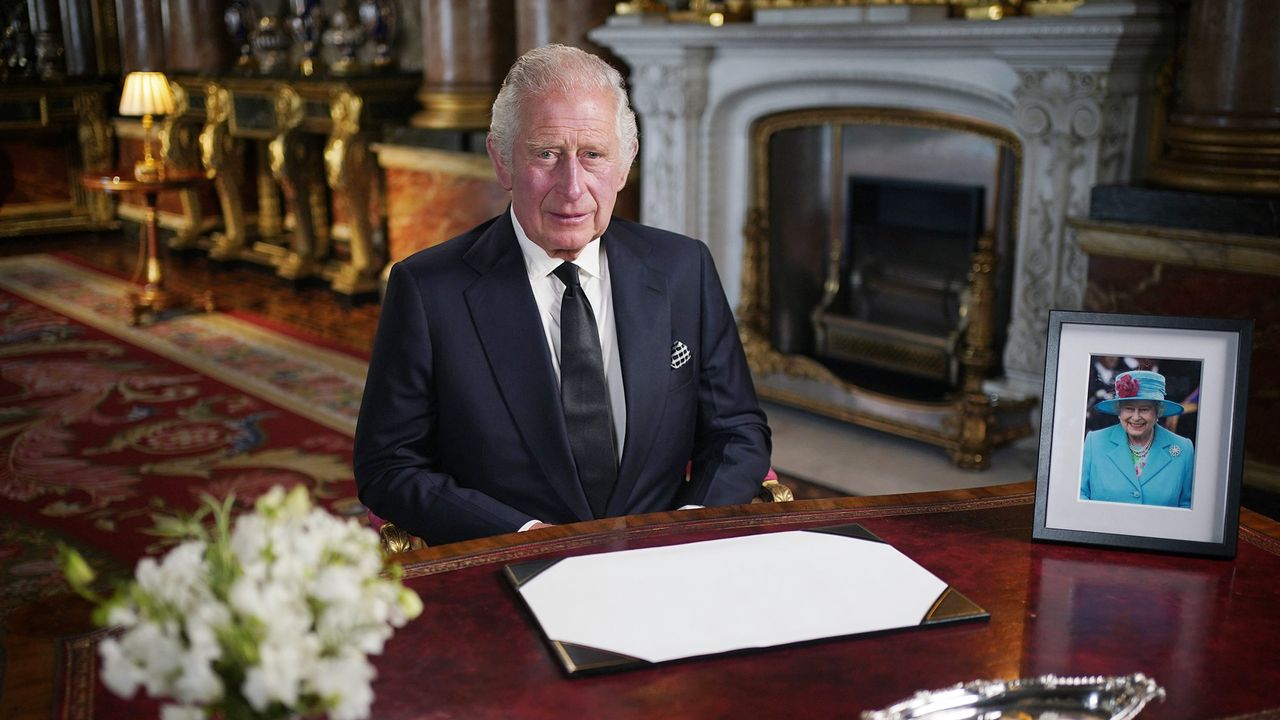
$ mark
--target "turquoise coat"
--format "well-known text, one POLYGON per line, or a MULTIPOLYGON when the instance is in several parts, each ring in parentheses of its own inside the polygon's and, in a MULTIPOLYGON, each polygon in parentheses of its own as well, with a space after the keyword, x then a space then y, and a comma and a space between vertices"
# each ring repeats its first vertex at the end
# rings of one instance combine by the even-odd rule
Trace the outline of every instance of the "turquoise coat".
POLYGON ((1084 445, 1081 498, 1088 500, 1158 505, 1190 508, 1194 465, 1194 451, 1191 441, 1158 425, 1141 479, 1136 477, 1126 434, 1122 426, 1118 424, 1087 433, 1084 445))

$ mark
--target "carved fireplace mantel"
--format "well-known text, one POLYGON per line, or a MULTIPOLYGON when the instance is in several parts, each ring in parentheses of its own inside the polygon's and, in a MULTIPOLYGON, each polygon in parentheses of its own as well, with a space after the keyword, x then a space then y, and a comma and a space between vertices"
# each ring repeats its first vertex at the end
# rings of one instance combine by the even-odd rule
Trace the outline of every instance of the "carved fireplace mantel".
POLYGON ((1145 134, 1158 66, 1170 56, 1172 26, 1163 4, 1148 0, 1089 1, 1068 17, 1016 17, 997 22, 949 21, 804 25, 741 23, 718 27, 637 20, 619 15, 590 35, 629 63, 633 102, 641 120, 642 221, 703 239, 711 248, 733 305, 738 306, 745 271, 746 228, 753 201, 752 128, 763 117, 804 108, 880 108, 942 113, 1004 129, 1021 143, 1016 228, 1012 257, 999 260, 1013 263, 1012 299, 1003 358, 1004 377, 988 382, 987 390, 1018 398, 1037 398, 1042 388, 1046 321, 1049 308, 1080 308, 1085 288, 1085 258, 1070 238, 1067 217, 1087 215, 1090 189, 1096 184, 1126 182, 1144 162, 1145 134))

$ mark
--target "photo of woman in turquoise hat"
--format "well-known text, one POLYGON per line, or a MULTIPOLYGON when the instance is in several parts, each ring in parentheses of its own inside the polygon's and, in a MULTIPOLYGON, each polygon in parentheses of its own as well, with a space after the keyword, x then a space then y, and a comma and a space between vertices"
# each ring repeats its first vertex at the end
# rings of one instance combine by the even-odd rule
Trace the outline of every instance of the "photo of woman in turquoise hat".
POLYGON ((1190 508, 1193 487, 1194 455, 1193 441, 1165 428, 1159 420, 1183 414, 1184 406, 1166 398, 1166 377, 1159 372, 1144 369, 1124 372, 1115 376, 1113 397, 1096 403, 1093 408, 1098 412, 1119 417, 1116 424, 1086 433, 1080 499, 1190 508))

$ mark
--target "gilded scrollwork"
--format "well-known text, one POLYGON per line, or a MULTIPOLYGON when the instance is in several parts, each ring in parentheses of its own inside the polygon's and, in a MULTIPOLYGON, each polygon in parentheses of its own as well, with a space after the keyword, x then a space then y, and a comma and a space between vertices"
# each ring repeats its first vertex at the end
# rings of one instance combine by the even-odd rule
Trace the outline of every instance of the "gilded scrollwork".
POLYGON ((304 117, 304 103, 298 91, 286 85, 280 85, 275 88, 274 102, 278 133, 267 143, 272 173, 279 183, 292 210, 295 224, 290 251, 277 264, 277 274, 287 279, 298 280, 318 274, 320 259, 327 251, 327 203, 317 201, 312 154, 308 152, 305 139, 299 129, 304 117))
POLYGON ((788 487, 777 480, 773 479, 768 479, 763 482, 760 490, 757 495, 758 499, 764 502, 789 502, 795 499, 793 491, 788 487))
POLYGON ((241 190, 243 182, 243 145, 231 135, 229 124, 231 109, 230 92, 218 83, 209 83, 204 87, 206 119, 199 137, 202 165, 214 174, 214 182, 222 213, 224 227, 222 233, 215 234, 208 254, 216 260, 227 261, 240 258, 245 243, 246 227, 241 190))
MULTIPOLYGON (((199 131, 192 110, 187 88, 179 83, 170 81, 169 88, 174 100, 175 109, 166 116, 160 127, 158 135, 160 142, 160 159, 168 167, 192 171, 201 166, 199 131)), ((169 246, 175 248, 192 248, 199 242, 203 212, 200 194, 195 188, 185 188, 177 191, 183 210, 184 224, 175 228, 176 232, 168 241, 169 246)))
POLYGON ((231 109, 229 92, 223 87, 215 83, 210 83, 205 86, 205 101, 206 119, 199 138, 202 165, 208 170, 221 174, 229 169, 227 162, 228 152, 227 140, 230 136, 228 124, 231 109))
POLYGON ((285 85, 276 87, 273 99, 277 126, 275 135, 270 141, 268 147, 271 168, 278 180, 285 181, 287 154, 286 145, 292 132, 300 125, 303 118, 303 102, 297 91, 285 85))
POLYGON ((167 165, 187 166, 181 164, 184 159, 181 155, 182 143, 177 134, 182 126, 184 117, 189 111, 189 102, 186 91, 180 84, 171 81, 167 84, 174 101, 174 110, 165 116, 158 129, 157 136, 160 146, 159 159, 167 165))
POLYGON ((985 468, 989 463, 992 441, 993 417, 988 396, 982 386, 994 359, 993 344, 994 330, 992 321, 995 299, 994 275, 996 264, 993 237, 988 233, 981 236, 972 258, 969 279, 968 303, 966 307, 964 337, 960 353, 960 361, 963 367, 960 406, 960 434, 958 447, 952 451, 952 459, 958 466, 971 469, 985 468))
POLYGON ((330 101, 330 115, 332 126, 324 153, 328 182, 331 188, 342 189, 347 179, 348 150, 352 140, 360 131, 360 118, 364 104, 360 97, 346 90, 336 92, 330 101))
POLYGON ((346 205, 348 225, 350 229, 350 260, 341 263, 331 284, 334 290, 350 295, 376 290, 377 282, 374 276, 376 263, 373 239, 373 228, 369 212, 370 190, 374 179, 368 155, 367 141, 360 131, 364 100, 347 90, 341 90, 330 97, 330 114, 332 129, 326 144, 324 156, 329 186, 346 205))
MULTIPOLYGON (((103 100, 99 93, 79 93, 72 100, 78 118, 77 131, 81 154, 82 167, 86 169, 102 169, 110 166, 112 154, 112 136, 110 126, 106 118, 103 100)), ((110 199, 103 193, 89 193, 85 200, 88 213, 92 223, 105 223, 111 221, 114 213, 110 199)))
POLYGON ((78 131, 83 162, 86 169, 96 169, 110 166, 111 150, 111 134, 110 127, 106 120, 102 97, 95 93, 82 93, 74 96, 73 105, 79 118, 78 131))

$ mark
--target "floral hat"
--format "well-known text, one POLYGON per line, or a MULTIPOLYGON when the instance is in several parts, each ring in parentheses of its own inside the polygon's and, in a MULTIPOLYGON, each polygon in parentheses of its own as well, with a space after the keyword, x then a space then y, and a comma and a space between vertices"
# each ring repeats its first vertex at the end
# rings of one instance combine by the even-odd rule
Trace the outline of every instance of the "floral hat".
POLYGON ((1101 401, 1095 406, 1098 411, 1112 415, 1118 415, 1118 406, 1121 402, 1134 400, 1153 401, 1159 408, 1159 417, 1179 415, 1185 411, 1181 404, 1165 399, 1166 385, 1165 377, 1157 372, 1146 370, 1135 370, 1119 374, 1115 381, 1115 398, 1101 401))

